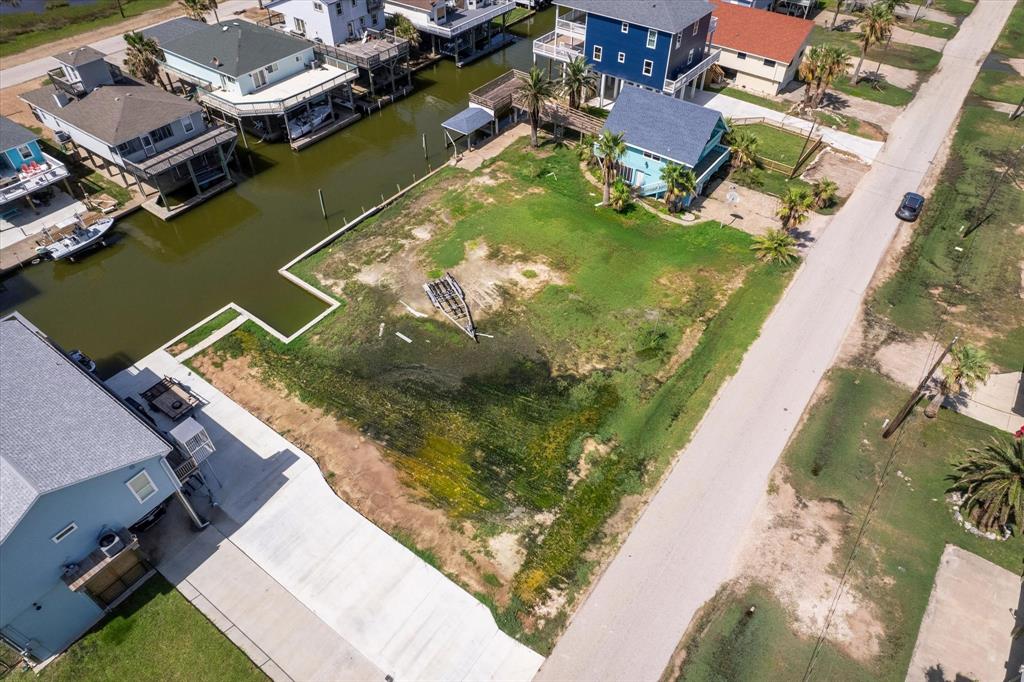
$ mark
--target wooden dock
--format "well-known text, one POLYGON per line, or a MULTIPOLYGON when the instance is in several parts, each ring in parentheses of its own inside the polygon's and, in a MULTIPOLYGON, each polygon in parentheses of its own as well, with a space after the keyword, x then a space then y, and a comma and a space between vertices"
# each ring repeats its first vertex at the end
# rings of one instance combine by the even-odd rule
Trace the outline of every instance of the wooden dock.
POLYGON ((290 142, 291 148, 295 151, 300 151, 312 145, 359 120, 363 116, 357 112, 347 113, 340 111, 336 113, 338 117, 335 121, 307 135, 295 139, 290 142))

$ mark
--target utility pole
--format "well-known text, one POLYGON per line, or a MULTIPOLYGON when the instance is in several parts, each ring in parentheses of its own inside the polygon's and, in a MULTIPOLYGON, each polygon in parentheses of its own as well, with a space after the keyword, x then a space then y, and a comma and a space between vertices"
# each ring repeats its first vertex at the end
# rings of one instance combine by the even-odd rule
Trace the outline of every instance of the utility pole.
POLYGON ((927 373, 904 405, 883 431, 882 437, 886 439, 890 437, 900 426, 923 395, 931 378, 941 365, 958 340, 958 337, 954 337, 934 364, 927 373))
POLYGON ((119 11, 122 18, 125 18, 125 15, 121 0, 116 0, 116 3, 119 11))
POLYGON ((800 163, 807 148, 807 146, 817 124, 817 119, 812 117, 811 120, 811 126, 804 141, 803 145, 795 163, 794 168, 790 175, 790 180, 794 177, 799 169, 800 163))
POLYGON ((843 0, 836 0, 836 5, 831 25, 831 30, 836 30, 837 21, 839 12, 841 7, 843 3, 843 0))

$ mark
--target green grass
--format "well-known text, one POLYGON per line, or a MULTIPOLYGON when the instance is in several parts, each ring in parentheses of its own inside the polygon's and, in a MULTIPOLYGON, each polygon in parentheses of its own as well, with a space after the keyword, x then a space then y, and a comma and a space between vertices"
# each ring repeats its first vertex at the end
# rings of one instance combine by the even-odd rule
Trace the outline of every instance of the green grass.
POLYGON ((1008 19, 1000 36, 995 44, 994 51, 1000 54, 1011 57, 1024 57, 1024 4, 1017 2, 1008 19))
MULTIPOLYGON (((0 57, 8 57, 31 48, 46 44, 92 30, 124 22, 114 1, 105 0, 100 2, 78 5, 50 1, 45 12, 5 14, 0 25, 0 57)), ((126 18, 134 17, 149 11, 173 4, 174 0, 121 0, 126 18)))
POLYGON ((961 229, 976 222, 981 204, 994 186, 1008 156, 1024 142, 1019 128, 1003 114, 982 106, 965 106, 952 145, 950 158, 915 230, 913 240, 900 261, 899 271, 879 289, 870 304, 873 310, 909 334, 933 332, 939 319, 947 321, 946 334, 959 333, 964 341, 984 345, 997 365, 1007 369, 1020 369, 1021 349, 1003 341, 1024 327, 1024 311, 1018 302, 1019 264, 1024 258, 1024 242, 1017 232, 1024 209, 1024 192, 1012 183, 1000 183, 987 210, 992 216, 964 240, 961 229))
POLYGON ((972 93, 982 98, 1017 105, 1024 99, 1024 77, 1015 72, 1008 72, 989 70, 982 70, 978 75, 971 89, 972 93))
POLYGON ((778 197, 783 196, 791 186, 810 190, 811 185, 798 177, 790 179, 787 174, 760 168, 747 168, 739 171, 735 171, 730 174, 729 179, 739 185, 760 191, 778 197))
POLYGON ((512 11, 505 15, 505 22, 507 26, 512 25, 524 20, 535 13, 534 10, 524 7, 515 7, 512 11))
MULTIPOLYGON (((1008 439, 1010 435, 943 409, 936 420, 927 420, 919 407, 909 420, 894 464, 909 480, 892 475, 883 489, 863 544, 851 569, 851 585, 857 592, 870 598, 885 629, 878 658, 872 663, 857 663, 829 643, 825 648, 820 670, 833 670, 832 680, 903 680, 944 546, 950 542, 1018 573, 1024 553, 1024 537, 1004 542, 985 540, 968 533, 957 524, 944 500, 952 459, 996 436, 1008 439)), ((802 498, 832 500, 850 512, 833 572, 844 566, 853 539, 894 442, 880 438, 881 423, 907 398, 908 390, 868 370, 839 369, 830 373, 830 392, 810 410, 807 421, 783 455, 791 483, 802 498)), ((799 679, 814 641, 791 633, 783 607, 763 588, 740 596, 726 595, 708 617, 695 656, 689 659, 682 679, 799 679), (740 613, 751 603, 759 605, 756 614, 745 622, 740 613), (737 676, 710 674, 717 670, 737 670, 737 676)))
POLYGON ((900 28, 934 37, 950 40, 958 33, 958 26, 922 18, 917 19, 919 20, 913 22, 908 20, 902 21, 898 24, 900 28))
MULTIPOLYGON (((975 3, 970 0, 934 0, 931 6, 936 9, 947 13, 956 17, 965 17, 971 13, 975 7, 975 3)), ((921 2, 914 2, 911 0, 911 4, 924 4, 921 2)))
POLYGON ((212 354, 245 355, 265 376, 306 401, 354 424, 386 449, 414 494, 446 512, 453 522, 524 533, 525 563, 502 593, 486 580, 480 598, 492 608, 502 628, 541 650, 549 649, 564 620, 565 611, 537 626, 535 614, 551 589, 566 591, 570 600, 587 581, 594 564, 586 557, 625 495, 638 493, 654 482, 685 441, 725 379, 732 374, 793 271, 761 264, 752 257, 750 235, 709 222, 684 227, 666 222, 638 207, 623 215, 593 205, 601 191, 584 180, 572 149, 547 146, 537 153, 520 141, 473 173, 449 168, 329 247, 296 266, 293 272, 308 281, 343 281, 344 306, 287 348, 249 323, 216 344, 212 354), (450 323, 396 313, 400 291, 360 283, 354 276, 362 267, 398 258, 415 225, 435 225, 433 239, 422 246, 415 262, 400 261, 400 271, 417 268, 416 282, 430 270, 451 270, 481 251, 536 283, 542 264, 560 275, 529 298, 507 290, 503 306, 480 320, 480 329, 495 336, 475 345, 450 323), (611 451, 592 462, 589 475, 574 484, 569 481, 588 437, 607 444, 611 451), (667 368, 685 332, 695 332, 693 351, 667 368), (529 523, 537 514, 551 514, 550 526, 529 523), (415 340, 411 345, 393 341, 397 330, 415 340), (379 322, 386 323, 385 337, 378 337, 379 322))
MULTIPOLYGON (((751 93, 745 90, 737 88, 727 87, 717 91, 727 96, 761 106, 777 111, 787 111, 790 107, 790 103, 777 101, 751 93)), ((713 90, 707 90, 710 92, 717 92, 713 90)))
POLYGON ((758 140, 757 154, 762 157, 791 166, 795 165, 805 144, 805 137, 765 124, 759 123, 741 126, 744 129, 756 136, 758 140))
POLYGON ((91 631, 69 648, 64 655, 37 673, 14 673, 10 680, 40 680, 44 682, 77 682, 81 680, 203 681, 255 681, 268 679, 246 656, 160 575, 151 578, 91 631))
MULTIPOLYGON (((935 69, 941 59, 941 53, 931 49, 892 41, 886 49, 885 44, 872 46, 868 51, 861 71, 870 69, 877 61, 892 66, 926 73, 935 69)), ((810 43, 813 45, 834 44, 845 48, 851 56, 851 64, 855 66, 860 57, 859 32, 851 31, 832 31, 816 25, 812 30, 810 43)))
POLYGON ((873 140, 885 140, 885 132, 876 125, 849 116, 832 114, 821 110, 813 112, 814 118, 822 125, 873 140))
MULTIPOLYGON (((76 180, 82 184, 88 194, 93 194, 104 193, 117 201, 122 206, 131 201, 132 194, 125 188, 115 183, 97 171, 92 171, 81 177, 76 180)), ((88 168, 84 167, 88 172, 88 168)))
POLYGON ((833 83, 832 88, 847 95, 879 103, 897 107, 901 107, 910 103, 914 97, 914 92, 886 83, 880 83, 876 86, 867 80, 862 80, 856 84, 852 84, 848 76, 842 76, 833 83))
POLYGON ((206 322, 189 333, 173 345, 178 352, 188 349, 204 340, 209 336, 226 325, 240 315, 234 308, 223 311, 210 320, 206 322))

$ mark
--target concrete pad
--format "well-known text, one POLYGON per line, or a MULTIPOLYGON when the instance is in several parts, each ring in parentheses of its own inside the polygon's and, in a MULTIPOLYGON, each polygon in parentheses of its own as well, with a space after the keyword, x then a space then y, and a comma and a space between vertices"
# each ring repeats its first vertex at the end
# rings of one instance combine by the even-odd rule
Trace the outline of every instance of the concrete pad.
POLYGON ((973 394, 956 396, 948 406, 961 413, 1000 429, 1013 433, 1024 425, 1024 377, 1020 371, 998 374, 992 374, 985 383, 977 387, 973 394))
POLYGON ((1024 640, 1011 641, 1014 628, 1024 626, 1024 597, 1019 576, 959 547, 947 545, 942 556, 929 601, 918 635, 907 676, 907 682, 926 682, 957 679, 990 680, 1018 679, 1019 667, 1024 661, 1024 640))
POLYGON ((225 635, 237 646, 259 667, 265 664, 270 660, 266 653, 257 646, 240 630, 233 626, 225 632, 225 635))
POLYGON ((21 200, 5 205, 5 208, 19 208, 15 215, 0 220, 0 248, 6 248, 26 239, 39 237, 44 228, 51 227, 57 223, 88 211, 84 204, 54 186, 54 195, 48 205, 38 207, 38 211, 33 211, 21 200))
POLYGON ((279 666, 271 660, 268 660, 260 669, 274 682, 293 682, 292 678, 285 673, 279 666))
POLYGON ((191 601, 200 596, 199 592, 186 580, 181 582, 176 585, 178 590, 186 600, 191 601))

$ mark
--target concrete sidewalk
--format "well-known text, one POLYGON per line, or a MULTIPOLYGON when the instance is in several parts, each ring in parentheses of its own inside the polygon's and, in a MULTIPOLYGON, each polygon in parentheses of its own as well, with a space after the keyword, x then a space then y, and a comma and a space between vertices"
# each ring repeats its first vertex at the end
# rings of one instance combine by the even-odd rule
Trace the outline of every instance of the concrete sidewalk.
MULTIPOLYGON (((718 111, 728 118, 744 118, 761 117, 806 131, 811 130, 812 122, 791 115, 724 95, 703 91, 697 91, 692 101, 696 103, 718 111)), ((835 148, 855 155, 868 164, 872 163, 881 151, 883 143, 834 130, 818 124, 815 128, 815 133, 821 135, 824 142, 835 148)))
MULTIPOLYGON (((148 356, 107 382, 117 394, 141 400, 137 394, 166 375, 178 379, 207 402, 194 416, 206 428, 217 450, 209 459, 210 476, 219 508, 205 511, 213 525, 189 543, 169 537, 157 541, 157 567, 187 595, 194 588, 223 619, 222 629, 264 667, 268 660, 293 680, 383 679, 385 673, 399 680, 529 680, 543 661, 542 657, 499 631, 488 608, 347 505, 329 487, 313 459, 162 350, 148 356)), ((173 528, 161 531, 174 536, 173 528)))

